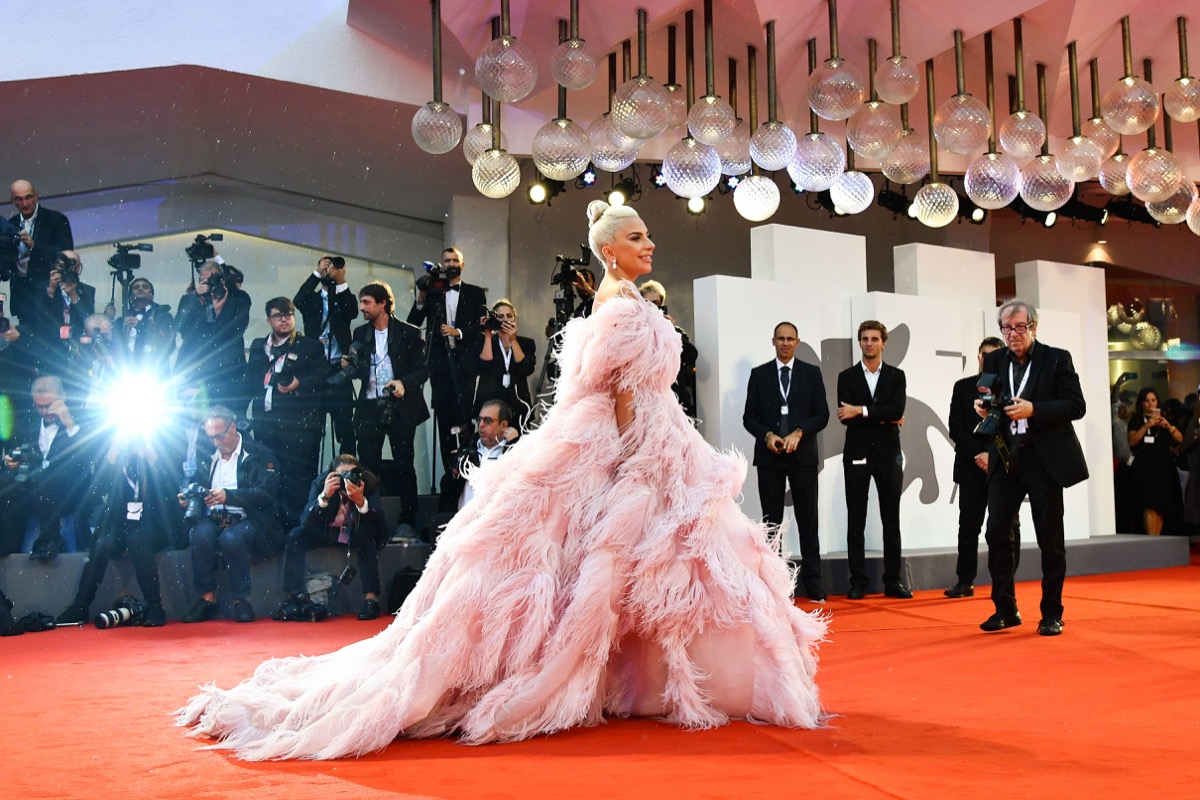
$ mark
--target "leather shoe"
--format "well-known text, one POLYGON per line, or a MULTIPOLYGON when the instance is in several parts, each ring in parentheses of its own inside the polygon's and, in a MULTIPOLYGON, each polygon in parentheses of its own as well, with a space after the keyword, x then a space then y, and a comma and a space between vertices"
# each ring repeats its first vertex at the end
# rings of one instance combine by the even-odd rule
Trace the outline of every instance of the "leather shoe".
POLYGON ((362 609, 358 615, 358 620, 373 620, 378 618, 381 614, 381 607, 379 601, 374 598, 365 598, 362 609))
POLYGON ((140 625, 143 627, 163 627, 166 623, 166 614, 161 604, 146 605, 140 625))
POLYGON ((1041 619, 1038 625, 1037 634, 1044 636, 1056 636, 1062 634, 1064 625, 1062 619, 1041 619))
POLYGON ((29 559, 36 562, 48 562, 54 560, 64 550, 65 544, 61 537, 55 537, 47 539, 39 539, 34 542, 29 555, 29 559))
POLYGON ((201 597, 196 602, 193 606, 182 618, 183 623, 197 623, 212 620, 217 618, 219 614, 219 607, 217 603, 209 601, 201 597))
POLYGON ((88 609, 82 605, 72 604, 56 618, 56 623, 65 625, 85 623, 88 618, 88 609))
POLYGON ((866 598, 866 592, 863 588, 851 587, 847 594, 847 599, 852 600, 861 600, 866 598))
POLYGON ((884 595, 889 598, 910 599, 913 597, 912 593, 903 583, 897 583, 885 588, 884 595))
POLYGON ((975 593, 973 585, 966 583, 960 581, 950 588, 944 591, 945 596, 951 598, 957 598, 972 597, 975 593))
POLYGON ((235 600, 233 609, 235 621, 241 623, 247 623, 255 621, 255 614, 248 600, 244 598, 235 600))
POLYGON ((1015 612, 1011 614, 1002 614, 997 612, 980 624, 980 629, 986 632, 994 632, 1021 625, 1022 621, 1019 612, 1015 612))

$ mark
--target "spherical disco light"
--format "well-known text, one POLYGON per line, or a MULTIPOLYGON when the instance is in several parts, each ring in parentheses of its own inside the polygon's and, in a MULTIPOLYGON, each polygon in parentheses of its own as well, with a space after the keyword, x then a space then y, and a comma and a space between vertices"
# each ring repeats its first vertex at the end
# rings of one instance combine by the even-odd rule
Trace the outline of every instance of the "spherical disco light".
POLYGON ((930 172, 930 162, 929 143, 925 136, 912 128, 903 133, 896 147, 880 161, 881 172, 890 180, 897 183, 908 185, 915 184, 930 172))
POLYGON ((880 160, 889 154, 899 142, 903 129, 898 109, 894 106, 877 101, 872 101, 865 104, 848 120, 846 130, 848 143, 857 155, 874 160, 880 160))
MULTIPOLYGON (((480 155, 492 147, 493 126, 489 123, 479 123, 470 130, 463 139, 463 153, 469 164, 473 165, 480 155)), ((500 145, 500 150, 508 150, 507 135, 501 130, 500 145)))
POLYGON ((418 146, 427 153, 438 155, 448 152, 458 145, 463 131, 461 118, 447 103, 435 101, 429 101, 414 114, 411 125, 413 138, 418 146))
POLYGON ((717 96, 705 96, 696 101, 689 112, 687 120, 688 129, 692 137, 702 144, 713 146, 717 145, 732 133, 737 123, 737 117, 729 103, 717 96))
POLYGON ((670 99, 670 115, 667 129, 674 130, 683 128, 687 125, 688 114, 687 103, 684 88, 677 84, 669 84, 664 87, 670 99))
POLYGON ((934 121, 934 134, 939 145, 950 152, 962 155, 966 155, 985 147, 992 130, 991 113, 983 102, 969 94, 964 93, 955 95, 944 102, 937 109, 934 121))
POLYGON ((1062 175, 1075 183, 1079 183, 1097 178, 1105 156, 1100 145, 1081 135, 1071 137, 1056 158, 1056 167, 1062 175))
POLYGON ((1102 115, 1107 125, 1119 134, 1130 135, 1145 132, 1157 120, 1159 109, 1159 101, 1157 93, 1149 83, 1134 76, 1128 76, 1123 78, 1107 91, 1102 99, 1101 106, 1102 115))
POLYGON ((1163 339, 1162 331, 1150 322, 1143 321, 1134 324, 1130 336, 1130 341, 1136 349, 1147 350, 1159 349, 1163 339))
POLYGON ((828 120, 844 120, 853 115, 866 99, 866 83, 858 69, 841 58, 832 58, 827 60, 809 76, 807 93, 809 106, 819 116, 828 120))
POLYGON ((1039 156, 1028 163, 1022 170, 1020 194, 1027 205, 1036 210, 1046 212, 1057 210, 1069 201, 1074 191, 1074 183, 1060 174, 1053 155, 1039 156))
POLYGON ((662 173, 668 187, 678 196, 688 198, 702 197, 715 189, 721 177, 720 158, 715 149, 689 136, 671 148, 663 162, 662 173))
POLYGON ((740 119, 732 134, 718 145, 716 149, 721 160, 721 171, 723 175, 730 176, 742 175, 749 171, 752 165, 750 150, 750 135, 748 122, 740 119))
POLYGON ((1133 195, 1144 202, 1159 202, 1165 200, 1178 189, 1180 181, 1184 179, 1184 174, 1175 156, 1169 151, 1159 148, 1147 148, 1133 155, 1130 159, 1127 171, 1126 180, 1133 195))
POLYGON ((1195 235, 1200 235, 1200 201, 1194 201, 1189 207, 1186 214, 1186 221, 1189 228, 1195 235))
POLYGON ((537 68, 536 59, 531 49, 512 35, 504 35, 491 41, 482 51, 476 61, 476 82, 487 95, 500 102, 513 103, 526 97, 533 89, 537 80, 537 68))
POLYGON ((588 137, 592 147, 591 162, 599 169, 610 172, 619 172, 629 167, 637 157, 639 146, 621 147, 612 140, 613 130, 608 115, 604 114, 594 120, 587 130, 588 137))
POLYGON ((1037 156, 1046 138, 1046 126, 1037 114, 1027 110, 1019 110, 1006 118, 1000 125, 999 138, 1001 149, 1014 158, 1023 160, 1037 156))
POLYGON ((1099 181, 1104 189, 1115 196, 1123 196, 1129 194, 1130 190, 1127 179, 1129 156, 1124 153, 1117 153, 1104 161, 1101 166, 1099 181))
POLYGON ((569 90, 581 90, 590 85, 596 77, 598 69, 598 59, 584 40, 576 38, 562 42, 558 45, 551 59, 551 73, 556 82, 569 90))
POLYGON ((733 194, 735 208, 742 217, 753 222, 761 222, 771 217, 778 208, 780 201, 780 192, 774 181, 763 175, 752 175, 739 182, 733 194))
POLYGON ((1175 120, 1182 123, 1193 122, 1200 118, 1200 81, 1188 76, 1180 78, 1173 82, 1164 95, 1163 102, 1166 112, 1175 120))
POLYGON ((837 176, 829 190, 835 208, 846 214, 858 214, 870 207, 875 198, 875 187, 869 176, 857 171, 847 171, 837 176))
POLYGON ((764 170, 773 171, 784 169, 795 155, 797 143, 796 135, 786 124, 771 119, 757 128, 751 136, 749 146, 752 159, 764 170))
POLYGON ((1001 153, 985 153, 976 159, 969 165, 965 175, 965 182, 967 194, 974 203, 981 208, 995 210, 1008 206, 1019 194, 1021 175, 1020 167, 1011 156, 1001 153))
POLYGON ((1081 133, 1098 144, 1102 149, 1105 159, 1110 158, 1117 150, 1120 145, 1120 136, 1114 131, 1098 116, 1084 121, 1081 127, 1081 133))
POLYGON ((830 189, 836 177, 844 172, 846 163, 845 153, 838 142, 824 133, 810 133, 798 138, 795 156, 787 166, 787 170, 794 183, 801 189, 808 191, 822 191, 830 189))
POLYGON ((877 68, 875 79, 877 95, 884 101, 898 106, 908 102, 917 94, 921 85, 921 77, 917 70, 905 56, 894 56, 887 59, 877 68))
POLYGON ((959 206, 959 199, 956 191, 950 185, 939 183, 927 183, 919 189, 914 199, 914 204, 916 211, 916 218, 924 225, 934 228, 940 228, 945 226, 956 219, 959 206))
POLYGON ((1165 200, 1146 204, 1147 210, 1154 219, 1163 224, 1179 224, 1186 221, 1188 210, 1197 198, 1197 186, 1185 177, 1181 182, 1177 190, 1165 200))
POLYGON ((583 172, 591 159, 592 149, 590 140, 583 128, 569 119, 560 118, 549 121, 538 130, 533 139, 531 153, 536 167, 544 176, 553 180, 564 181, 572 180, 583 172))
POLYGON ((489 198, 496 199, 507 197, 518 187, 520 180, 520 168, 515 158, 503 150, 489 149, 478 158, 472 168, 472 179, 478 191, 489 198))
POLYGON ((614 127, 623 134, 633 139, 644 140, 650 139, 666 130, 670 122, 671 99, 665 88, 648 76, 640 75, 624 83, 613 97, 610 115, 614 127))

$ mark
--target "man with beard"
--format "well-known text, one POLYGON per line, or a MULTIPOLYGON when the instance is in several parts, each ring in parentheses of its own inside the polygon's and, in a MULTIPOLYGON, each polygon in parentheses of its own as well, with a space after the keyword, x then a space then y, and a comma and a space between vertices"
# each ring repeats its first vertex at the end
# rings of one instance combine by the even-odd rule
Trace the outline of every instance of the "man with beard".
POLYGON ((123 313, 121 347, 131 354, 133 363, 166 366, 174 349, 175 339, 174 323, 169 306, 156 303, 153 284, 146 278, 137 278, 129 284, 129 304, 123 313))

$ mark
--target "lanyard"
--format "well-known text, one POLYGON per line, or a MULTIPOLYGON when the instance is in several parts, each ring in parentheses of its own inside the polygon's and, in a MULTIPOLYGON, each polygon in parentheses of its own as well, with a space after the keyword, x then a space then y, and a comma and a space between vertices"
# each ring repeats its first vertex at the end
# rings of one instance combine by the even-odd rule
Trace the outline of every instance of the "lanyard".
POLYGON ((777 378, 780 391, 780 395, 785 405, 786 405, 791 383, 795 379, 794 372, 790 365, 783 365, 781 369, 777 371, 777 378), (787 387, 785 388, 782 377, 782 369, 789 369, 789 382, 787 387))
MULTIPOLYGON (((1013 392, 1013 397, 1018 398, 1024 390, 1030 375, 1032 366, 1031 358, 1027 361, 1025 371, 1020 384, 1013 392)), ((1014 387, 1015 383, 1015 371, 1013 363, 1010 360, 1009 367, 1009 380, 1010 388, 1014 387)))

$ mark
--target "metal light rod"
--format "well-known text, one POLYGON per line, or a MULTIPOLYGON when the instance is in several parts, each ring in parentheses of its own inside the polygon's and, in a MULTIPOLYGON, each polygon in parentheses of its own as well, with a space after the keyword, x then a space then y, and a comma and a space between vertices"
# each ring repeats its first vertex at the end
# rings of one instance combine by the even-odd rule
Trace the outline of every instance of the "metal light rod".
POLYGON ((766 22, 767 69, 768 121, 775 122, 777 118, 776 52, 775 43, 775 20, 766 22))
POLYGON ((1024 88, 1023 43, 1022 19, 1018 17, 1013 19, 1015 66, 1016 97, 1017 111, 1026 110, 1024 88))
POLYGON ((992 120, 992 130, 988 142, 988 154, 996 154, 996 133, 999 129, 995 104, 994 67, 993 35, 990 30, 984 34, 985 73, 986 95, 986 101, 992 120))
POLYGON ((929 136, 930 170, 931 183, 939 183, 937 159, 937 149, 936 138, 934 134, 934 110, 935 84, 933 58, 929 58, 925 64, 927 96, 927 113, 929 136))
POLYGON ((1081 136, 1081 120, 1079 96, 1079 83, 1077 49, 1076 42, 1072 41, 1068 45, 1069 76, 1071 97, 1072 121, 1073 138, 1081 136))

